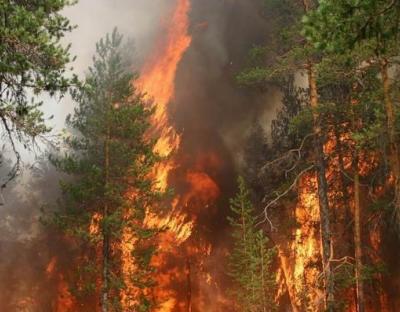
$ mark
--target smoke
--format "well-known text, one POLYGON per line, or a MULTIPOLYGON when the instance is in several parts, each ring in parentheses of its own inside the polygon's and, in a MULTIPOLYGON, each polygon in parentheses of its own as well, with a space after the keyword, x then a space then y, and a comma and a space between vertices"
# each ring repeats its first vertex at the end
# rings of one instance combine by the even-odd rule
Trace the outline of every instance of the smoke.
POLYGON ((265 93, 253 92, 239 88, 235 81, 236 74, 245 66, 248 53, 252 46, 258 44, 264 44, 268 31, 268 25, 266 21, 261 15, 260 1, 196 1, 192 2, 192 32, 194 39, 192 46, 181 65, 177 83, 177 103, 178 107, 174 107, 177 126, 183 130, 184 136, 198 139, 202 137, 208 141, 214 139, 221 142, 209 143, 205 145, 224 146, 234 160, 236 165, 240 163, 242 148, 252 124, 259 122, 269 131, 269 125, 280 103, 280 98, 278 92, 272 89, 265 93))
POLYGON ((280 103, 279 94, 272 88, 262 94, 239 88, 235 80, 236 74, 244 67, 250 48, 255 44, 265 43, 265 38, 268 31, 268 24, 260 13, 259 1, 232 1, 192 0, 191 27, 193 42, 181 63, 179 68, 176 85, 176 99, 172 106, 170 112, 177 129, 182 132, 182 145, 181 154, 183 166, 195 168, 204 156, 217 154, 221 163, 217 173, 211 162, 205 162, 206 170, 223 187, 228 189, 222 191, 225 196, 229 196, 234 188, 235 177, 238 172, 237 161, 243 148, 248 132, 253 124, 260 123, 267 129, 280 103))

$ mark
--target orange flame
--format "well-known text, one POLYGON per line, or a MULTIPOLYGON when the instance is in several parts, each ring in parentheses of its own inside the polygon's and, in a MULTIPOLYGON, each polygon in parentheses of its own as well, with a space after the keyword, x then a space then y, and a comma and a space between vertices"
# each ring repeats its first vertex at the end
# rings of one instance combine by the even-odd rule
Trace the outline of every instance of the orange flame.
MULTIPOLYGON (((176 6, 172 13, 171 17, 166 19, 165 34, 156 46, 154 52, 142 69, 140 79, 136 82, 138 89, 144 93, 146 99, 153 100, 155 105, 155 112, 151 119, 152 129, 149 135, 159 137, 153 150, 158 154, 167 159, 155 167, 153 174, 157 183, 157 187, 162 191, 167 190, 170 171, 176 167, 173 157, 180 145, 180 136, 170 123, 168 113, 168 105, 175 95, 175 81, 178 66, 184 54, 189 47, 192 39, 188 33, 189 23, 188 13, 191 7, 189 0, 176 0, 176 6)), ((149 212, 146 218, 146 224, 151 227, 156 227, 168 230, 159 239, 160 253, 164 253, 172 246, 183 243, 190 237, 194 222, 187 219, 189 218, 177 208, 181 198, 177 197, 172 203, 172 208, 169 214, 165 216, 159 216, 149 212)), ((156 291, 158 297, 168 299, 160 303, 159 311, 172 311, 178 302, 174 297, 174 293, 165 289, 164 285, 169 284, 170 275, 158 273, 157 281, 162 289, 162 294, 157 293, 161 291, 156 291)), ((134 245, 128 240, 124 245, 124 254, 129 255, 134 245)), ((165 261, 160 254, 153 261, 156 266, 161 267, 165 261)), ((128 261, 125 266, 124 270, 132 270, 134 265, 128 261)))
POLYGON ((54 276, 56 271, 57 263, 57 258, 53 257, 48 264, 45 271, 48 279, 52 279, 56 278, 57 282, 57 298, 55 298, 53 305, 52 310, 56 312, 65 312, 69 311, 73 308, 75 303, 71 294, 67 283, 63 275, 61 274, 54 276))
MULTIPOLYGON (((165 26, 166 30, 166 38, 160 41, 156 47, 155 52, 143 68, 141 77, 137 83, 139 88, 151 99, 155 101, 155 113, 152 119, 153 134, 158 135, 158 140, 155 146, 155 152, 168 159, 160 164, 155 168, 154 175, 162 192, 168 188, 168 179, 170 171, 176 167, 174 160, 171 156, 178 150, 180 143, 180 137, 174 128, 169 124, 168 105, 175 95, 175 79, 178 66, 184 54, 191 44, 191 38, 188 33, 189 23, 189 19, 188 14, 191 6, 189 0, 177 0, 176 7, 169 21, 165 26)), ((159 227, 168 227, 176 230, 176 234, 183 241, 190 236, 191 228, 190 223, 184 225, 185 216, 174 216, 170 215, 163 218, 163 220, 159 220, 153 215, 149 213, 147 224, 152 225, 158 224, 159 227)), ((173 207, 177 205, 178 200, 176 198, 173 207)))
MULTIPOLYGON (((166 41, 161 41, 156 47, 155 52, 144 67, 141 73, 141 77, 137 83, 139 89, 143 91, 149 99, 153 99, 156 105, 152 123, 155 132, 159 138, 154 150, 162 156, 167 157, 171 156, 179 147, 180 143, 180 138, 173 127, 169 124, 168 111, 168 105, 175 95, 175 79, 178 66, 184 54, 191 44, 191 38, 188 34, 189 21, 188 14, 190 8, 190 4, 189 0, 177 0, 176 8, 169 22, 165 27, 167 32, 166 41)), ((160 188, 164 191, 167 187, 168 172, 174 167, 172 160, 159 165, 156 169, 156 175, 160 188)))

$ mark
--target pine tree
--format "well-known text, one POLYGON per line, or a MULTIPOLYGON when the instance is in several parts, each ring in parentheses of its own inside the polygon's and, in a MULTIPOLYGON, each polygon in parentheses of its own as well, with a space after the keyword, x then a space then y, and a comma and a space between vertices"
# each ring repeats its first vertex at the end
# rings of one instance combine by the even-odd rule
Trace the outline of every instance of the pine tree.
POLYGON ((265 235, 262 230, 257 228, 256 221, 255 212, 250 199, 250 195, 243 178, 239 178, 238 183, 239 187, 239 191, 235 198, 231 199, 231 210, 235 216, 228 218, 233 229, 232 234, 234 241, 234 246, 229 259, 229 275, 232 277, 234 284, 231 290, 234 299, 238 306, 239 311, 248 312, 261 312, 274 311, 275 277, 271 270, 272 263, 275 255, 275 250, 268 247, 269 240, 265 235))
POLYGON ((149 118, 152 113, 142 96, 134 87, 133 83, 137 76, 131 73, 130 65, 123 56, 122 36, 116 30, 97 43, 97 53, 86 77, 84 85, 72 94, 77 103, 74 115, 68 117, 67 121, 74 134, 66 139, 67 149, 66 156, 52 159, 58 168, 71 176, 73 181, 62 182, 64 195, 61 202, 63 211, 55 216, 54 220, 79 247, 80 256, 75 274, 73 292, 83 304, 88 297, 99 296, 93 300, 99 304, 103 312, 112 311, 149 311, 152 305, 152 301, 148 294, 153 284, 152 277, 153 268, 150 264, 155 248, 153 240, 154 231, 146 227, 144 223, 146 211, 161 196, 155 189, 155 184, 149 174, 158 158, 153 152, 153 141, 146 139, 145 135, 149 128, 149 118), (133 250, 131 256, 132 267, 124 269, 122 256, 127 233, 133 250), (124 293, 124 305, 120 302, 124 293))
POLYGON ((0 21, 0 129, 10 145, 16 159, 15 163, 7 177, 3 177, 0 187, 4 188, 8 182, 16 176, 20 169, 21 156, 18 150, 19 144, 29 150, 37 139, 49 132, 50 128, 46 125, 46 121, 43 113, 40 109, 42 102, 38 99, 39 95, 48 94, 52 96, 65 93, 75 79, 66 78, 67 65, 71 60, 68 47, 64 47, 60 42, 65 34, 73 29, 67 18, 61 14, 62 10, 76 1, 66 0, 20 1, 3 0, 0 3, 0 13, 2 17, 0 21))

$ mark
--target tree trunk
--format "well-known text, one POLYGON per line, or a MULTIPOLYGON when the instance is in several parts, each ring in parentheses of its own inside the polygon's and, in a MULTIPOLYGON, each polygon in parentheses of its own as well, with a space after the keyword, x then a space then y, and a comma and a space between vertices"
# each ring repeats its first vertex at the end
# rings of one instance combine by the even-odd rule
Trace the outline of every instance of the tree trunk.
POLYGON ((345 215, 344 218, 345 222, 344 226, 348 227, 348 225, 351 220, 350 210, 351 210, 348 204, 349 200, 350 197, 347 189, 345 173, 344 154, 344 149, 343 145, 341 141, 341 132, 339 129, 340 125, 339 125, 335 123, 334 128, 334 133, 336 141, 336 150, 338 157, 338 164, 340 172, 339 178, 340 178, 339 182, 341 186, 341 190, 343 194, 342 198, 341 199, 341 205, 343 205, 345 211, 345 215))
MULTIPOLYGON (((355 258, 356 301, 357 312, 365 312, 365 307, 364 282, 363 283, 362 270, 363 266, 362 261, 362 246, 361 223, 361 215, 360 192, 359 156, 359 150, 355 145, 353 155, 352 165, 354 181, 353 183, 354 191, 354 242, 355 248, 354 252, 355 258)), ((352 111, 352 131, 359 131, 362 127, 362 121, 357 114, 355 107, 358 103, 358 99, 351 99, 352 111)), ((354 83, 352 89, 355 94, 359 86, 358 83, 354 83)))
MULTIPOLYGON (((322 258, 324 282, 325 307, 327 312, 334 312, 334 277, 330 263, 332 256, 333 247, 332 242, 330 220, 330 212, 328 196, 328 185, 326 177, 326 166, 321 133, 320 118, 318 111, 318 92, 313 61, 309 60, 307 66, 310 97, 310 105, 313 110, 313 118, 314 146, 316 155, 317 175, 320 221, 320 230, 322 250, 322 258)), ((304 9, 306 13, 310 11, 316 3, 312 0, 303 0, 304 9)))
POLYGON ((102 312, 108 312, 109 298, 109 270, 110 248, 110 240, 109 227, 107 223, 107 219, 109 214, 108 199, 108 193, 110 170, 110 127, 111 126, 107 125, 107 132, 105 141, 104 145, 105 173, 105 191, 103 213, 103 224, 102 228, 103 240, 103 248, 102 252, 103 262, 102 282, 101 308, 102 312))
POLYGON ((361 228, 361 217, 360 194, 360 181, 358 163, 358 155, 356 155, 354 161, 354 232, 355 254, 355 260, 356 264, 355 267, 356 283, 357 305, 357 312, 364 312, 365 310, 364 288, 362 276, 362 251, 361 228))
POLYGON ((386 114, 387 122, 387 131, 388 131, 390 154, 389 159, 395 185, 395 198, 394 202, 395 208, 395 219, 398 229, 400 229, 400 168, 399 149, 396 132, 395 119, 395 110, 393 102, 391 97, 390 90, 390 83, 388 69, 389 65, 387 60, 383 58, 380 63, 381 65, 381 72, 383 88, 386 114))
MULTIPOLYGON (((334 132, 336 143, 336 149, 338 160, 338 165, 340 172, 339 177, 339 181, 341 189, 342 195, 340 199, 339 204, 342 210, 338 210, 339 215, 335 214, 336 209, 333 209, 334 216, 332 222, 338 226, 338 232, 339 238, 344 238, 349 239, 353 236, 349 226, 352 222, 352 217, 351 208, 349 204, 350 196, 347 187, 348 186, 346 181, 345 172, 344 154, 345 154, 343 143, 341 141, 341 137, 342 131, 338 128, 342 125, 335 123, 334 128, 334 132), (342 212, 342 214, 339 213, 342 212)), ((349 246, 346 244, 343 249, 344 254, 348 255, 352 253, 349 246)))
POLYGON ((331 269, 330 262, 332 255, 332 245, 330 219, 330 213, 328 195, 328 185, 326 177, 326 167, 322 141, 322 130, 320 124, 320 117, 317 110, 318 108, 318 94, 315 73, 313 64, 310 60, 308 63, 308 78, 310 97, 310 105, 313 110, 314 126, 313 124, 314 137, 314 144, 316 156, 318 191, 320 218, 320 230, 322 250, 323 273, 325 285, 324 289, 326 310, 330 312, 334 312, 334 277, 331 269))

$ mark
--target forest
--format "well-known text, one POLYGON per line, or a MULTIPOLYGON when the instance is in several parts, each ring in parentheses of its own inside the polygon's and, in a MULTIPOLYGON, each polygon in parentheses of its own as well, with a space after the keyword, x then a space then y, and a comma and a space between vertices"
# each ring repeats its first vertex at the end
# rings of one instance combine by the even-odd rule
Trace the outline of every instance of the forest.
POLYGON ((400 0, 0 0, 0 312, 400 312, 400 36, 400 0))

